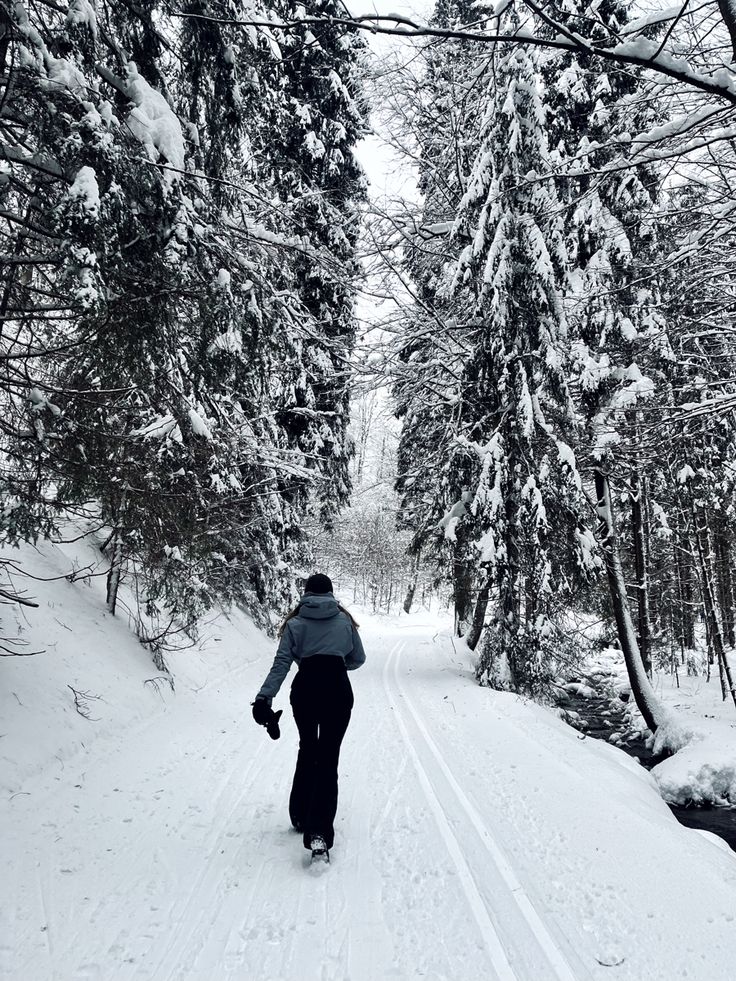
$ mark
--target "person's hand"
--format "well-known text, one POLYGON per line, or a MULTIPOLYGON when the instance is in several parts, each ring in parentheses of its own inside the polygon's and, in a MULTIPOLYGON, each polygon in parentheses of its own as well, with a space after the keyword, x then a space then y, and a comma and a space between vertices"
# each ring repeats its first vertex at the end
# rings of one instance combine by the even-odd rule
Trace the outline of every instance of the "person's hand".
POLYGON ((273 714, 271 706, 271 700, 264 697, 258 697, 252 704, 252 714, 256 723, 260 725, 267 725, 270 721, 273 714))
POLYGON ((270 737, 274 740, 280 738, 279 720, 282 714, 282 709, 275 713, 271 707, 270 700, 263 698, 257 698, 254 702, 252 708, 253 717, 256 723, 265 727, 270 737))

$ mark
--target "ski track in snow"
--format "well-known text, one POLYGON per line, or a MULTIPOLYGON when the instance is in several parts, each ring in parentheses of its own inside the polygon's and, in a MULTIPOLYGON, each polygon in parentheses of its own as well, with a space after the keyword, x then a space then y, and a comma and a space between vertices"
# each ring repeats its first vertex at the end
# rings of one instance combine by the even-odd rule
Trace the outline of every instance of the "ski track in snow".
POLYGON ((588 976, 579 965, 574 973, 565 956, 551 935, 490 831, 455 779, 447 763, 400 680, 400 658, 406 644, 400 641, 392 649, 384 665, 383 678, 388 701, 396 715, 408 752, 415 764, 424 790, 430 800, 441 835, 456 864, 469 903, 484 938, 484 942, 499 981, 516 981, 520 978, 544 978, 550 981, 577 981, 588 976), (489 870, 484 862, 479 862, 477 850, 472 847, 473 869, 464 858, 472 838, 460 821, 455 826, 463 831, 462 847, 448 818, 459 805, 488 854, 495 869, 489 870), (517 922, 509 929, 510 908, 515 904, 527 925, 526 935, 517 922), (400 708, 401 703, 405 705, 420 739, 412 740, 400 708), (434 761, 435 767, 423 765, 416 744, 423 745, 434 761), (504 920, 507 927, 506 934, 516 948, 515 954, 504 945, 504 920), (439 772, 456 804, 448 800, 448 791, 440 789, 439 772), (390 689, 392 673, 394 692, 390 689))
MULTIPOLYGON (((463 977, 507 981, 584 981, 613 976, 580 945, 581 929, 568 900, 551 906, 519 856, 508 858, 516 839, 500 842, 503 819, 520 828, 519 813, 527 816, 526 850, 556 849, 560 830, 538 827, 525 802, 526 787, 510 792, 503 726, 494 730, 493 759, 480 786, 460 754, 474 753, 459 740, 466 731, 452 701, 465 683, 420 625, 367 625, 368 663, 350 676, 357 700, 341 755, 341 796, 331 866, 311 869, 300 838, 288 825, 287 805, 297 740, 285 686, 277 701, 284 710, 281 741, 272 743, 251 720, 249 704, 268 668, 268 658, 254 659, 210 680, 201 691, 172 699, 161 714, 96 742, 88 750, 29 780, 7 807, 6 832, 0 839, 5 898, 0 914, 0 978, 4 981, 255 981, 453 981, 463 977), (493 794, 500 818, 486 804, 493 794)), ((603 887, 590 926, 594 944, 617 916, 600 905, 607 896, 603 887)), ((574 876, 583 917, 588 917, 584 866, 574 876)), ((633 962, 629 957, 621 977, 642 979, 633 962)))
POLYGON ((248 705, 265 665, 243 665, 208 682, 207 691, 229 690, 218 717, 209 701, 201 712, 196 698, 181 712, 132 726, 112 748, 95 746, 86 757, 66 762, 61 775, 41 774, 30 797, 15 801, 33 850, 14 849, 7 880, 15 903, 11 945, 0 951, 0 977, 14 981, 178 981, 184 979, 364 981, 421 977, 449 981, 458 970, 507 981, 528 976, 514 973, 495 925, 496 915, 487 886, 482 893, 446 814, 446 792, 439 796, 416 752, 396 703, 406 697, 398 685, 398 644, 395 635, 375 637, 370 664, 352 676, 357 706, 343 749, 338 838, 329 869, 311 870, 299 836, 288 828, 286 809, 296 743, 293 722, 286 721, 284 738, 274 745, 250 722, 248 705))
MULTIPOLYGON (((461 885, 480 931, 494 971, 494 976, 500 981, 515 981, 516 976, 508 960, 502 943, 485 902, 479 891, 461 847, 451 827, 442 803, 436 792, 415 748, 399 711, 388 682, 390 665, 394 657, 398 669, 398 654, 403 646, 400 641, 390 652, 384 666, 384 683, 389 704, 396 714, 396 719, 408 753, 414 764, 420 783, 428 801, 442 839, 456 867, 461 885)), ((395 676, 398 688, 398 672, 395 676)))

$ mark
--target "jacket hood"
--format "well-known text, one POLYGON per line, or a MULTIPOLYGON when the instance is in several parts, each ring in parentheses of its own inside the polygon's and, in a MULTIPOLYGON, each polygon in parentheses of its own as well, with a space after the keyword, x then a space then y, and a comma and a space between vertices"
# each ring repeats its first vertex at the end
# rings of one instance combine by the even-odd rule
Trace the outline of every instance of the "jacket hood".
POLYGON ((340 613, 336 599, 332 593, 325 594, 305 594, 300 601, 299 616, 308 619, 329 619, 340 613))

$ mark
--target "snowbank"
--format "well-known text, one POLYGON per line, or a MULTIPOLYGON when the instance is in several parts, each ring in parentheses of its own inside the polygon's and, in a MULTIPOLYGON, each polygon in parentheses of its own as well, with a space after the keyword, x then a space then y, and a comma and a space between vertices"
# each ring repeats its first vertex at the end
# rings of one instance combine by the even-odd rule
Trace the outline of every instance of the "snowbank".
POLYGON ((673 804, 715 805, 736 804, 736 710, 731 700, 723 700, 717 674, 708 683, 703 677, 685 676, 680 678, 680 688, 671 675, 660 675, 657 680, 659 696, 669 708, 678 723, 673 732, 668 725, 663 733, 658 731, 652 743, 655 754, 666 748, 675 754, 654 767, 652 771, 664 799, 673 804))
POLYGON ((0 718, 2 722, 0 744, 0 798, 24 793, 27 780, 45 770, 61 773, 70 759, 86 755, 98 741, 117 745, 125 732, 155 723, 216 676, 225 676, 237 666, 269 653, 273 644, 239 611, 220 616, 203 625, 198 644, 168 656, 172 679, 155 670, 150 652, 141 645, 133 631, 132 619, 126 612, 124 588, 117 616, 110 616, 105 605, 105 576, 108 562, 90 542, 55 544, 44 542, 37 548, 4 549, 4 555, 13 557, 39 580, 14 578, 15 585, 40 606, 35 610, 5 606, 4 636, 19 638, 24 656, 0 658, 0 718))
MULTIPOLYGON (((665 721, 653 736, 648 733, 632 699, 628 701, 633 728, 648 736, 649 747, 655 756, 669 755, 667 759, 653 767, 651 772, 665 801, 672 804, 689 805, 736 805, 736 710, 731 700, 723 700, 717 673, 708 681, 701 675, 680 674, 676 677, 666 672, 656 672, 653 682, 657 696, 665 707, 665 721)), ((621 653, 609 647, 591 661, 592 670, 617 696, 631 694, 621 653)))
POLYGON ((716 804, 736 804, 736 737, 732 733, 730 741, 723 742, 712 734, 701 738, 682 749, 672 757, 657 765, 652 771, 664 799, 672 803, 701 805, 716 804))

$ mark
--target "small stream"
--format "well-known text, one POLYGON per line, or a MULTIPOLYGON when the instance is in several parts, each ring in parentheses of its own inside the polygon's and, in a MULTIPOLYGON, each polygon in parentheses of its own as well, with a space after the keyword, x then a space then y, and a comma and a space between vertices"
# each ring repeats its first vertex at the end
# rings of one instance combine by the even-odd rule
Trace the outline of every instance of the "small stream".
MULTIPOLYGON (((585 695, 569 691, 561 691, 557 700, 558 706, 568 712, 568 723, 590 737, 612 742, 650 770, 661 760, 650 751, 641 736, 630 734, 627 724, 625 703, 618 698, 600 694, 600 680, 594 676, 580 679, 580 684, 595 691, 594 695, 585 695)), ((683 826, 710 831, 723 839, 736 852, 736 806, 690 807, 669 804, 670 809, 683 826)))

